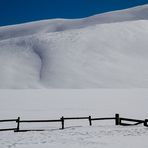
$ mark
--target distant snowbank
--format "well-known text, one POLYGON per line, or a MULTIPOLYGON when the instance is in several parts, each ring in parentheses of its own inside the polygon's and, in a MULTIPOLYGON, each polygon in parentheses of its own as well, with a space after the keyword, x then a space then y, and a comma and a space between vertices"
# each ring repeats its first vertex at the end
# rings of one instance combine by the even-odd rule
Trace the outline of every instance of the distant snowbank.
POLYGON ((122 22, 127 21, 143 20, 147 20, 148 18, 148 5, 142 5, 144 6, 140 6, 128 9, 116 11, 100 14, 93 16, 85 18, 79 19, 57 19, 45 20, 28 23, 17 25, 8 26, 0 27, 0 40, 2 40, 10 38, 25 36, 32 35, 38 33, 43 33, 56 32, 74 29, 82 28, 93 25, 108 23, 122 22))

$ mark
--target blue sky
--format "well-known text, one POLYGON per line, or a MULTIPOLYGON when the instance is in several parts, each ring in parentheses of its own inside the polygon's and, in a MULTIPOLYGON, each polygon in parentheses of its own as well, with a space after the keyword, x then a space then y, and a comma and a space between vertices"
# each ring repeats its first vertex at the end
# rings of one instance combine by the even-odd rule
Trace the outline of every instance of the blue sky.
POLYGON ((79 18, 88 16, 108 11, 127 8, 138 5, 147 4, 148 0, 0 0, 0 26, 15 24, 32 21, 44 19, 57 18, 79 18))

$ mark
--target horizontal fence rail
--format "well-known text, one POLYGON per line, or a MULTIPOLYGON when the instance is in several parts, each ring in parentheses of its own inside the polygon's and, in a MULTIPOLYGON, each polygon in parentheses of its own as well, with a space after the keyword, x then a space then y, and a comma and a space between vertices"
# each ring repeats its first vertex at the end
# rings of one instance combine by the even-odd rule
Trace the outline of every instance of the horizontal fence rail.
POLYGON ((134 122, 139 122, 144 123, 144 120, 132 119, 124 118, 120 118, 121 120, 134 122))
MULTIPOLYGON (((5 120, 0 120, 0 123, 5 122, 16 122, 18 120, 16 119, 3 119, 5 120)), ((5 129, 0 129, 0 131, 15 131, 17 129, 15 128, 3 128, 5 129)))
POLYGON ((15 128, 9 128, 5 129, 0 129, 0 131, 15 131, 17 129, 15 128))
POLYGON ((6 119, 4 120, 0 120, 0 122, 10 122, 15 121, 15 123, 17 119, 6 119))
POLYGON ((113 118, 93 118, 90 120, 115 120, 115 117, 111 117, 113 118))
POLYGON ((65 118, 64 116, 64 120, 80 120, 85 119, 89 119, 89 117, 73 117, 65 118))
POLYGON ((135 125, 144 124, 145 120, 132 119, 124 118, 120 118, 120 125, 126 126, 130 126, 135 125), (126 123, 122 123, 122 121, 137 122, 132 124, 126 123))
MULTIPOLYGON (((65 121, 68 120, 88 120, 89 125, 92 126, 92 121, 99 121, 103 120, 101 121, 108 120, 113 120, 115 121, 115 125, 126 126, 130 126, 142 124, 147 127, 148 127, 148 119, 142 120, 136 119, 124 118, 120 117, 120 115, 116 113, 114 117, 98 118, 92 118, 92 116, 84 117, 66 117, 62 116, 60 119, 50 120, 21 120, 19 116, 17 119, 10 119, 0 120, 0 123, 5 122, 16 122, 16 128, 8 128, 0 129, 0 131, 12 131, 16 132, 31 131, 35 131, 33 130, 21 130, 20 128, 20 124, 23 123, 41 123, 50 122, 48 123, 53 122, 53 123, 60 122, 61 124, 61 129, 64 129, 65 127, 65 121)), ((40 130, 34 130, 37 131, 42 131, 40 130)))
POLYGON ((27 122, 25 123, 33 122, 31 123, 36 122, 61 122, 61 120, 21 120, 19 121, 20 123, 25 122, 23 123, 27 122))

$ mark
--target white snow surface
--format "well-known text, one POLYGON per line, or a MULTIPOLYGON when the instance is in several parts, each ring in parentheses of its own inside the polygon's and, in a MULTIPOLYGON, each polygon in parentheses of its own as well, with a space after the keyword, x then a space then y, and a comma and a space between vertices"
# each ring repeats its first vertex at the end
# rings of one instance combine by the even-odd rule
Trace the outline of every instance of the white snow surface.
POLYGON ((101 14, 86 18, 71 20, 58 19, 52 20, 47 20, 11 26, 0 27, 0 88, 147 88, 148 86, 148 40, 148 5, 145 5, 129 9, 101 14))
MULTIPOLYGON (((67 117, 76 117, 87 116, 91 115, 93 117, 114 117, 114 113, 119 113, 121 117, 133 118, 138 119, 143 119, 147 118, 148 106, 147 108, 148 100, 147 98, 148 94, 148 89, 115 89, 81 90, 60 90, 0 90, 0 119, 14 119, 20 116, 21 120, 30 119, 58 119, 62 116, 67 117)), ((0 148, 49 148, 47 147, 56 148, 102 148, 148 148, 148 143, 147 139, 148 135, 148 128, 141 125, 127 127, 119 126, 115 126, 115 122, 110 120, 105 122, 99 121, 93 121, 91 128, 89 125, 87 120, 77 120, 73 121, 65 121, 65 130, 58 130, 62 127, 60 123, 20 123, 20 129, 45 129, 45 131, 34 131, 19 133, 15 133, 12 131, 4 132, 0 132, 0 148)), ((16 123, 11 122, 10 124, 4 123, 0 123, 0 128, 16 127, 16 123)))

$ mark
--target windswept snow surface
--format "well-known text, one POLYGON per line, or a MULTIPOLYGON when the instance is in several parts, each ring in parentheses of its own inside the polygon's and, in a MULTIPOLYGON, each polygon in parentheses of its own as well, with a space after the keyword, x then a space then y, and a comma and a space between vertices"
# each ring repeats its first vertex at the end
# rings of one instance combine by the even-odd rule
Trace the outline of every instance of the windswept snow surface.
POLYGON ((54 148, 119 148, 117 147, 124 148, 147 148, 148 146, 147 140, 148 134, 148 129, 144 127, 125 127, 105 126, 95 126, 91 127, 73 127, 63 130, 65 131, 57 130, 52 130, 41 132, 18 133, 8 132, 2 132, 0 136, 2 140, 0 144, 1 148, 49 148, 47 147, 54 148))
POLYGON ((98 15, 82 19, 72 20, 57 19, 55 20, 48 20, 12 26, 0 27, 0 88, 148 88, 148 49, 147 51, 148 44, 148 5, 145 5, 125 10, 112 12, 98 15))

